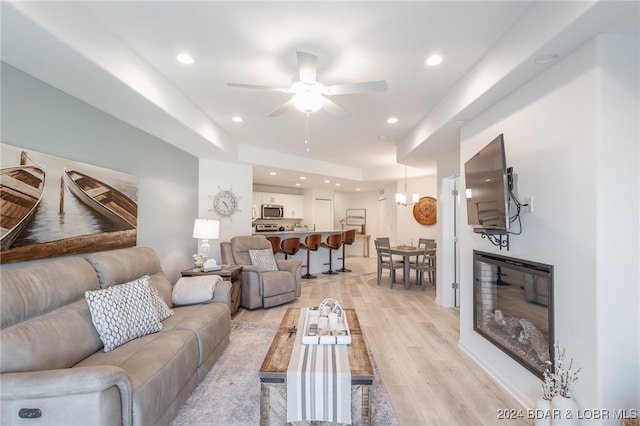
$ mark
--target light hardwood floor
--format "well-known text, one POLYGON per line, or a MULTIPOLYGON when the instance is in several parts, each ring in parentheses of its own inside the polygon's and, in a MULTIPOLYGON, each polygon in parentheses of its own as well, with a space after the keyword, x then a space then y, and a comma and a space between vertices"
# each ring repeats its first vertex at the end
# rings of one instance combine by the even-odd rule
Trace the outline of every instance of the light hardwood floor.
POLYGON ((234 321, 262 322, 278 326, 287 307, 314 307, 326 298, 335 298, 344 308, 356 308, 367 343, 374 357, 400 425, 506 425, 531 425, 534 421, 526 419, 526 409, 459 348, 459 309, 443 308, 435 304, 435 288, 428 283, 426 291, 421 291, 413 276, 411 289, 405 290, 402 283, 402 271, 397 271, 397 282, 391 290, 388 271, 384 271, 381 286, 376 285, 376 258, 347 257, 346 266, 353 271, 332 276, 320 275, 315 280, 303 280, 302 296, 294 302, 278 307, 250 311, 243 308, 233 317, 234 321), (497 417, 500 410, 519 410, 524 413, 524 420, 502 420, 497 417))

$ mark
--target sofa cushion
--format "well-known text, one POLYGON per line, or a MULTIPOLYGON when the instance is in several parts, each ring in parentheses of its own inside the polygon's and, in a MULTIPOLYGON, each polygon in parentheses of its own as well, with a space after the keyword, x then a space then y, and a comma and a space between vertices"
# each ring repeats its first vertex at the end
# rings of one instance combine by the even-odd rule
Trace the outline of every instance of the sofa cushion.
POLYGON ((248 250, 252 265, 256 266, 261 272, 277 271, 278 269, 272 249, 251 249, 248 250))
POLYGON ((55 261, 2 270, 0 290, 0 312, 2 328, 0 332, 0 369, 1 373, 44 370, 69 367, 101 348, 102 344, 92 323, 88 307, 84 297, 85 291, 100 289, 95 271, 86 260, 79 258, 70 258, 55 261))
POLYGON ((92 254, 87 260, 95 269, 101 288, 107 288, 112 285, 120 284, 128 282, 138 278, 144 275, 149 275, 152 283, 156 288, 162 298, 169 307, 172 307, 171 293, 172 289, 171 283, 167 280, 161 267, 160 261, 156 253, 152 248, 144 247, 133 247, 124 249, 101 252, 92 254))
POLYGON ((236 265, 251 265, 251 259, 248 252, 249 249, 272 249, 271 243, 264 236, 256 235, 252 235, 248 236, 238 236, 231 238, 230 242, 234 260, 236 265))
POLYGON ((103 290, 87 291, 85 295, 91 314, 92 321, 104 345, 104 351, 107 352, 129 341, 142 336, 160 331, 162 327, 155 309, 152 303, 150 284, 148 277, 144 277, 125 284, 115 285, 103 290))
POLYGON ((79 367, 109 365, 120 367, 125 371, 131 380, 133 405, 132 410, 133 425, 156 425, 167 409, 171 409, 174 398, 181 394, 181 390, 187 386, 191 389, 196 385, 196 371, 198 363, 198 345, 196 337, 192 332, 185 330, 174 330, 169 332, 164 330, 161 332, 144 336, 129 342, 109 352, 97 352, 74 366, 79 367))
POLYGON ((56 310, 40 316, 3 329, 0 333, 0 372, 5 373, 48 370, 68 368, 90 355, 101 349, 103 345, 93 324, 86 301, 83 299, 56 310))
POLYGON ((0 288, 0 305, 1 327, 4 328, 47 313, 73 302, 84 299, 84 292, 88 290, 94 290, 99 288, 96 272, 86 260, 78 258, 70 258, 58 261, 2 270, 2 284, 0 288))
POLYGON ((172 298, 174 305, 179 306, 211 302, 213 299, 214 293, 217 283, 222 281, 222 277, 215 275, 203 275, 201 276, 183 277, 178 280, 173 289, 172 298))
POLYGON ((149 289, 151 297, 151 302, 157 314, 159 321, 162 321, 171 316, 174 315, 174 311, 170 309, 161 297, 156 287, 152 285, 149 276, 145 276, 146 279, 149 280, 149 289))
POLYGON ((206 358, 226 337, 230 333, 231 322, 229 306, 225 303, 214 302, 204 305, 193 305, 174 308, 175 315, 163 322, 163 329, 160 334, 176 330, 187 330, 193 333, 198 341, 199 353, 198 365, 199 367, 206 358))

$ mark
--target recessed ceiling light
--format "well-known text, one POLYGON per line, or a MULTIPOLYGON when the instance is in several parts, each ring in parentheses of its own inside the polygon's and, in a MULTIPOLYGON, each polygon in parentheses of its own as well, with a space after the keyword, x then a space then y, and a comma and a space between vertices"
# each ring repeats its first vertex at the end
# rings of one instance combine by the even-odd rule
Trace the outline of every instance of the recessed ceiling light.
POLYGON ((301 176, 299 177, 301 180, 305 180, 307 178, 305 176, 301 176))
POLYGON ((550 63, 554 61, 558 58, 558 54, 550 54, 546 55, 540 56, 534 59, 535 64, 545 64, 550 63))
POLYGON ((394 124, 398 123, 399 119, 395 117, 392 117, 388 118, 386 122, 389 124, 394 124))
POLYGON ((439 64, 443 62, 443 60, 442 56, 435 54, 430 56, 429 56, 426 61, 426 64, 429 66, 434 66, 439 64))
POLYGON ((356 191, 360 191, 361 189, 360 188, 356 188, 356 191))
POLYGON ((189 65, 194 63, 194 60, 192 56, 187 53, 181 53, 177 55, 176 59, 181 63, 189 65))
POLYGON ((340 183, 336 183, 335 186, 340 186, 341 184, 340 183))
POLYGON ((324 180, 324 183, 330 183, 330 181, 328 180, 324 180))
POLYGON ((275 176, 276 174, 276 172, 272 172, 274 171, 270 172, 271 177, 272 176, 275 176))
POLYGON ((297 182, 296 184, 295 182, 295 186, 301 186, 301 183, 297 182))
POLYGON ((232 119, 233 122, 237 123, 241 123, 243 122, 243 118, 240 116, 233 116, 232 119))

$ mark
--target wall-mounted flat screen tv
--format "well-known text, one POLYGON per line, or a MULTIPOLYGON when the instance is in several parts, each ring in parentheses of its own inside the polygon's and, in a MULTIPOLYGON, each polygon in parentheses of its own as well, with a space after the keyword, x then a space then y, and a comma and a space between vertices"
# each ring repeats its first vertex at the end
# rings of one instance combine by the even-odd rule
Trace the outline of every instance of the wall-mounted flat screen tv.
POLYGON ((465 172, 467 208, 467 217, 469 225, 487 230, 507 230, 509 226, 509 191, 504 142, 503 134, 501 134, 492 141, 467 161, 464 166, 465 172))

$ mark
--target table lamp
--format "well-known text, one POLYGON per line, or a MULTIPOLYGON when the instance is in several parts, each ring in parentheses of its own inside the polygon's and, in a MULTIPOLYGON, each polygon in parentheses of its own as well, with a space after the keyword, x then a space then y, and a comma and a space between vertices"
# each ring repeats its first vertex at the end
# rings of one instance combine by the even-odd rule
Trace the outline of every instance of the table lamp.
POLYGON ((193 233, 193 237, 201 240, 200 254, 203 258, 203 261, 209 258, 210 248, 208 240, 211 239, 215 239, 219 238, 219 226, 220 222, 218 220, 196 219, 194 223, 193 233))

